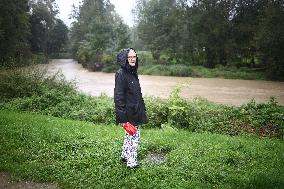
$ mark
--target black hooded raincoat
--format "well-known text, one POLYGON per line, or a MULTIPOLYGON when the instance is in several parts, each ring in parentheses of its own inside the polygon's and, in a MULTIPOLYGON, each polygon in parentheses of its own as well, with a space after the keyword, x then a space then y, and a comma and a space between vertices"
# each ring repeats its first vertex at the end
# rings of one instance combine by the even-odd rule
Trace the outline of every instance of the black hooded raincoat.
POLYGON ((117 55, 117 62, 120 66, 120 69, 116 72, 115 79, 114 98, 115 106, 116 120, 117 124, 120 123, 124 123, 129 122, 135 125, 139 125, 147 123, 148 120, 146 114, 146 110, 144 101, 142 97, 141 89, 139 81, 137 72, 138 64, 138 57, 136 63, 134 67, 130 66, 128 62, 128 54, 131 49, 126 49, 117 55))

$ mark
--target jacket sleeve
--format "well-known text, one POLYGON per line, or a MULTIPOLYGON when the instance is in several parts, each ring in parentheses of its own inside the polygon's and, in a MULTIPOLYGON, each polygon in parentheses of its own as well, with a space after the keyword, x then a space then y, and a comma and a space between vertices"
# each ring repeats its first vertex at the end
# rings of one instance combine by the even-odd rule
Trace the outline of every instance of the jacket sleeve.
POLYGON ((115 74, 115 80, 114 97, 115 107, 116 119, 117 123, 124 123, 128 121, 126 111, 126 82, 123 74, 121 70, 115 74))

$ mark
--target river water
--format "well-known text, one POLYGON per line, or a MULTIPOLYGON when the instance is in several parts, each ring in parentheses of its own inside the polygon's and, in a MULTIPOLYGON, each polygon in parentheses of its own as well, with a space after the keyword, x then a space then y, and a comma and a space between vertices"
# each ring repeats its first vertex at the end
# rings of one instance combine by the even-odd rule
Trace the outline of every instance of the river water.
MULTIPOLYGON (((249 80, 239 80, 216 78, 202 78, 180 77, 157 76, 143 75, 139 75, 139 78, 142 90, 143 96, 158 96, 163 98, 167 98, 172 90, 177 86, 181 86, 181 96, 191 99, 198 97, 202 97, 214 102, 219 103, 239 106, 240 105, 249 102, 252 98, 257 102, 268 102, 271 96, 275 97, 279 104, 284 105, 284 82, 263 81, 249 80)), ((113 97, 114 79, 115 74, 113 73, 91 72, 85 69, 75 61, 71 59, 53 59, 48 66, 49 71, 53 73, 60 70, 65 76, 67 80, 76 80, 78 89, 88 94, 96 96, 100 95, 103 93, 113 97)))

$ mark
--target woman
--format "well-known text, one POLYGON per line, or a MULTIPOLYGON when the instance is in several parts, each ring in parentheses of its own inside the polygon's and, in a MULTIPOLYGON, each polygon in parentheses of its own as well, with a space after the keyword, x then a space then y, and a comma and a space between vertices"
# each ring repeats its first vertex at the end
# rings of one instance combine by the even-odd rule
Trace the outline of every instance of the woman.
POLYGON ((115 79, 114 97, 116 118, 116 122, 122 126, 127 122, 129 122, 137 128, 137 132, 133 135, 131 135, 125 132, 122 154, 121 155, 122 161, 127 162, 127 167, 134 168, 138 166, 137 157, 137 151, 140 135, 139 125, 147 123, 147 120, 145 104, 142 96, 141 89, 139 81, 137 72, 138 64, 138 59, 135 51, 132 47, 127 49, 125 49, 117 55, 117 62, 120 66, 119 70, 116 72, 115 79))

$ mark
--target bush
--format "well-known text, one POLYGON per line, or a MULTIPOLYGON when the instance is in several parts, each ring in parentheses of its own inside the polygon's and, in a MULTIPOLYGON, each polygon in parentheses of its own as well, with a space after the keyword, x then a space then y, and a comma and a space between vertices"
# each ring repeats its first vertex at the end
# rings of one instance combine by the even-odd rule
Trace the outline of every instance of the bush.
POLYGON ((137 55, 139 60, 139 64, 142 65, 152 64, 156 62, 155 61, 151 53, 152 52, 146 51, 139 51, 137 55))
POLYGON ((155 128, 161 128, 161 127, 163 123, 167 123, 168 111, 167 105, 166 101, 160 98, 154 97, 147 97, 146 99, 145 97, 145 102, 147 111, 147 115, 149 120, 149 123, 144 127, 155 128))
POLYGON ((205 68, 201 66, 191 66, 180 64, 167 65, 155 64, 143 64, 139 66, 139 73, 141 74, 152 75, 175 76, 188 77, 200 77, 213 78, 217 77, 229 79, 246 79, 251 80, 249 79, 264 80, 265 76, 264 72, 250 69, 246 69, 240 68, 241 69, 222 67, 224 66, 218 66, 218 68, 211 69, 205 68))
POLYGON ((17 98, 13 100, 8 103, 5 103, 3 107, 12 110, 16 110, 33 112, 37 112, 46 115, 71 119, 75 120, 88 121, 98 123, 111 124, 115 122, 114 117, 114 106, 110 98, 106 96, 94 97, 89 96, 82 94, 74 93, 70 93, 66 94, 64 91, 56 90, 56 89, 45 93, 44 95, 38 96, 34 96, 22 98, 17 98))
POLYGON ((104 54, 102 57, 102 62, 106 65, 112 65, 116 62, 115 57, 115 56, 108 54, 104 54))
POLYGON ((172 76, 179 76, 183 77, 192 76, 192 72, 193 72, 191 68, 191 67, 185 65, 177 64, 175 65, 173 65, 169 66, 170 74, 172 76))
POLYGON ((71 53, 65 52, 56 52, 58 53, 54 53, 50 55, 49 54, 49 58, 54 59, 72 59, 73 57, 71 53))
POLYGON ((48 57, 44 54, 43 53, 39 53, 37 54, 33 54, 31 60, 30 60, 32 64, 47 64, 49 61, 48 57))
POLYGON ((15 110, 37 112, 43 114, 66 118, 103 123, 114 123, 113 112, 113 103, 110 97, 103 96, 97 97, 93 97, 80 93, 76 91, 75 83, 66 81, 62 74, 58 73, 51 75, 47 75, 46 69, 42 69, 38 67, 29 67, 27 68, 23 68, 6 70, 1 72, 0 77, 1 81, 0 86, 1 107, 15 110))
MULTIPOLYGON (((175 129, 184 129, 196 132, 207 132, 231 135, 238 135, 246 133, 256 134, 260 136, 284 138, 284 107, 277 104, 274 99, 267 103, 257 104, 253 101, 240 107, 221 105, 210 102, 205 99, 197 98, 191 101, 185 99, 179 96, 180 88, 176 88, 172 93, 168 99, 164 99, 153 97, 146 97, 145 100, 149 123, 143 127, 160 128, 165 125, 175 129)), ((90 121, 96 123, 111 124, 115 124, 114 105, 113 98, 104 95, 94 97, 77 92, 74 82, 67 82, 62 75, 58 74, 51 76, 46 75, 46 72, 42 70, 33 70, 29 69, 18 69, 2 71, 0 75, 1 77, 0 89, 1 101, 0 107, 3 108, 15 110, 37 112, 43 114, 77 120, 90 121)))
POLYGON ((186 100, 179 96, 179 89, 175 89, 172 93, 169 99, 162 100, 162 99, 152 97, 150 98, 146 98, 147 113, 149 117, 150 123, 146 126, 160 128, 162 124, 169 124, 171 127, 176 128, 189 130, 195 132, 207 132, 231 135, 238 135, 246 133, 256 134, 262 136, 283 138, 284 134, 284 107, 277 104, 273 99, 267 103, 257 104, 253 101, 240 107, 233 106, 221 105, 210 102, 205 99, 197 98, 191 101, 186 100))
POLYGON ((102 72, 111 73, 115 73, 119 68, 120 67, 116 64, 113 64, 105 67, 101 70, 102 72))
POLYGON ((139 69, 139 73, 149 75, 155 75, 172 76, 181 76, 183 77, 188 76, 192 76, 192 69, 189 67, 185 65, 181 65, 179 64, 167 66, 165 65, 156 64, 154 65, 142 65, 139 69))
POLYGON ((63 90, 71 91, 75 91, 75 83, 66 81, 63 75, 59 72, 53 75, 47 75, 47 68, 42 66, 31 65, 33 66, 18 68, 2 69, 0 73, 0 77, 1 81, 0 86, 0 100, 22 97, 38 96, 43 94, 55 88, 63 90))

